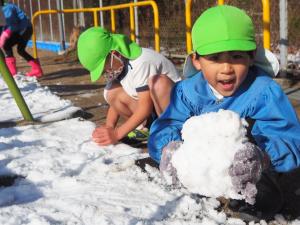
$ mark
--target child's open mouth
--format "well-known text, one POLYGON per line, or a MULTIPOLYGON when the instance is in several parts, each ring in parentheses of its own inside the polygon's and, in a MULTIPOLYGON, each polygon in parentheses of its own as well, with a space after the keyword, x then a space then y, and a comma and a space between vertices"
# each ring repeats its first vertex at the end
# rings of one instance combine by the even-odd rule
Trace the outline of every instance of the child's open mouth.
POLYGON ((230 79, 232 80, 220 80, 219 82, 221 85, 223 90, 225 91, 229 91, 233 90, 235 82, 235 79, 230 79))

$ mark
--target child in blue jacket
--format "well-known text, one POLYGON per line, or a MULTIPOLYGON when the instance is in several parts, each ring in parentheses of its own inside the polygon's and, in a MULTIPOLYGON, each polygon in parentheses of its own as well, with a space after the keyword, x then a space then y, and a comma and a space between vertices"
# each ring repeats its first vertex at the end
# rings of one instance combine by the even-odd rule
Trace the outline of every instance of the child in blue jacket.
POLYGON ((249 16, 243 11, 235 7, 223 5, 211 8, 205 11, 196 21, 192 30, 193 53, 189 56, 193 66, 198 72, 191 77, 176 84, 172 90, 170 104, 161 116, 151 126, 148 146, 150 157, 160 164, 160 169, 167 168, 171 163, 168 157, 172 151, 176 150, 182 141, 181 132, 184 122, 191 117, 211 112, 216 112, 221 109, 231 110, 252 123, 250 127, 252 142, 247 144, 247 148, 243 149, 236 154, 229 170, 233 185, 237 191, 243 191, 249 182, 258 181, 257 177, 262 176, 256 184, 258 191, 256 198, 256 202, 254 206, 241 202, 231 201, 234 209, 240 212, 260 212, 263 218, 271 217, 282 208, 283 201, 281 192, 275 180, 277 175, 273 175, 273 171, 280 172, 287 172, 300 167, 300 125, 295 111, 280 86, 262 69, 254 65, 254 57, 257 46, 255 41, 253 24, 249 16))
POLYGON ((10 3, 5 3, 4 5, 4 0, 0 0, 0 14, 1 20, 0 22, 2 27, 1 31, 0 42, 0 47, 4 50, 5 56, 5 60, 6 64, 9 69, 10 73, 13 75, 17 74, 16 64, 16 60, 13 54, 13 46, 17 45, 17 51, 20 56, 31 66, 31 71, 25 74, 28 76, 33 76, 38 77, 42 76, 42 70, 40 64, 38 60, 33 58, 26 50, 27 43, 30 39, 33 32, 33 29, 30 21, 22 10, 14 4, 10 3))

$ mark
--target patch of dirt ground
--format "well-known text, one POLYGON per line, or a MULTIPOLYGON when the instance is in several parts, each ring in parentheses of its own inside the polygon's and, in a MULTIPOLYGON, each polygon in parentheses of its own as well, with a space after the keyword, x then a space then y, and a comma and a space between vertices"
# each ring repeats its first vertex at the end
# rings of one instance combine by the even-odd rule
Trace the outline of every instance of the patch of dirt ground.
MULTIPOLYGON (((38 79, 42 86, 48 86, 50 90, 62 98, 71 100, 75 106, 81 107, 84 111, 84 118, 94 122, 98 125, 104 123, 106 114, 108 108, 103 98, 103 91, 105 84, 104 80, 101 79, 95 83, 91 83, 88 71, 83 68, 76 59, 76 55, 70 55, 66 57, 59 56, 55 53, 46 51, 38 51, 41 64, 45 75, 38 79)), ((291 215, 291 218, 295 218, 300 216, 300 170, 294 171, 286 176, 283 176, 281 180, 281 185, 283 188, 285 197, 288 199, 286 207, 287 214, 291 215), (292 186, 290 185, 290 181, 294 181, 292 186)), ((18 70, 24 72, 28 71, 30 69, 24 60, 17 57, 17 62, 18 70)), ((289 84, 292 89, 291 93, 300 92, 300 83, 298 79, 289 84)), ((293 98, 291 101, 300 118, 300 94, 298 98, 293 98)), ((283 82, 280 79, 278 81, 283 82)))

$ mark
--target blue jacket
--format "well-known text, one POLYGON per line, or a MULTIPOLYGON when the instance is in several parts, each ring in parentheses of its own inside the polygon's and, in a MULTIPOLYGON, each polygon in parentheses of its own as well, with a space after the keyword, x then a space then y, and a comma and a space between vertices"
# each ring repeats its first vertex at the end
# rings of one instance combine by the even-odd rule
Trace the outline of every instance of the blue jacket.
POLYGON ((9 29, 13 32, 15 32, 21 35, 22 35, 28 26, 31 26, 31 23, 24 12, 18 7, 14 4, 8 3, 2 7, 3 14, 5 18, 6 22, 6 24, 5 29, 9 29))
POLYGON ((181 132, 183 124, 188 118, 210 112, 216 112, 221 109, 231 110, 237 113, 243 118, 249 118, 255 121, 252 128, 251 133, 257 145, 269 155, 272 164, 275 170, 279 172, 284 172, 289 171, 300 166, 300 124, 296 114, 286 95, 278 84, 264 72, 255 67, 251 67, 245 80, 236 92, 231 97, 224 97, 220 102, 216 99, 202 73, 200 72, 192 77, 177 83, 174 87, 171 93, 171 101, 165 112, 152 124, 150 131, 150 136, 148 142, 148 148, 150 156, 156 161, 160 162, 162 148, 167 145, 170 141, 177 140, 181 140, 181 132))

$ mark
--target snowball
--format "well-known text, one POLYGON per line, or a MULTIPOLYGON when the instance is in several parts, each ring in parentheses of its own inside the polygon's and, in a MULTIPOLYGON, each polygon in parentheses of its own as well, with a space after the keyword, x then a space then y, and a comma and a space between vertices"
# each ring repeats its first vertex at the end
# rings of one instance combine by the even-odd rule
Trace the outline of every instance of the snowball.
POLYGON ((244 144, 247 140, 246 135, 246 130, 247 122, 239 117, 237 113, 227 110, 221 110, 217 112, 214 112, 192 117, 185 122, 183 126, 182 133, 183 143, 179 149, 174 154, 172 160, 172 165, 176 168, 178 177, 181 182, 190 192, 211 197, 218 197, 222 196, 227 198, 242 199, 245 197, 236 192, 233 187, 228 171, 229 167, 232 163, 235 154, 244 144))

